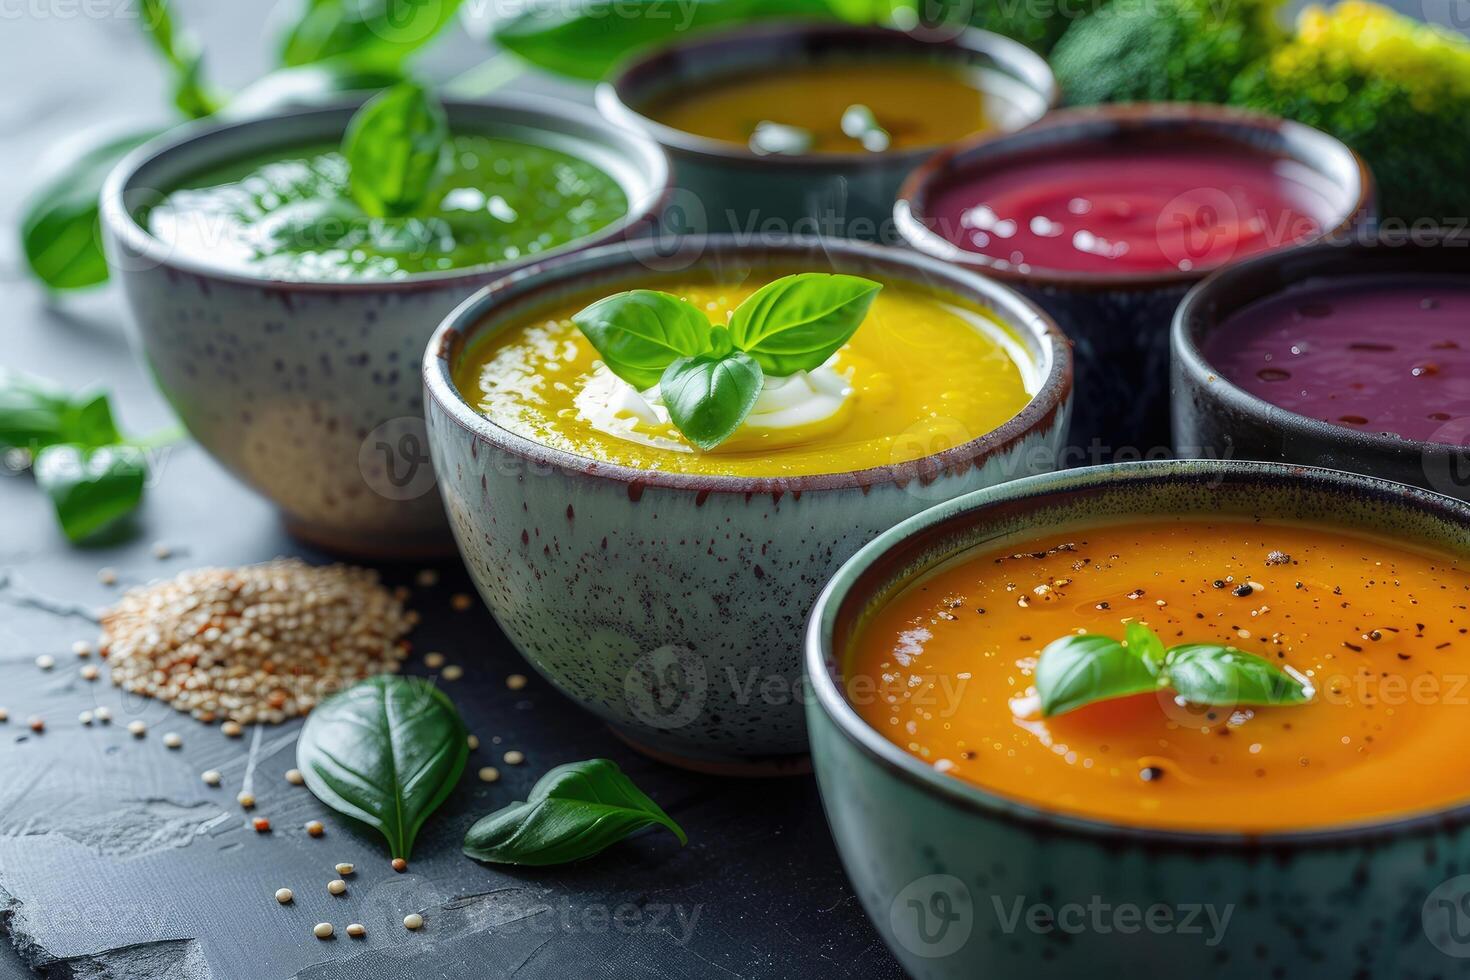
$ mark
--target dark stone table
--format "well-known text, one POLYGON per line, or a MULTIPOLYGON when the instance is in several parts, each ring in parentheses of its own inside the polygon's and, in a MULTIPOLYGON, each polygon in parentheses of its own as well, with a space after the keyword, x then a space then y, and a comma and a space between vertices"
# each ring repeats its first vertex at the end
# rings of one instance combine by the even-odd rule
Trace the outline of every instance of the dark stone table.
MULTIPOLYGON (((250 730, 239 740, 101 682, 82 681, 71 642, 96 637, 94 614, 127 587, 200 565, 251 563, 287 553, 325 560, 284 536, 268 506, 236 484, 198 448, 186 443, 165 455, 131 542, 93 550, 68 547, 27 475, 0 475, 0 702, 11 718, 0 726, 0 919, 14 947, 0 942, 0 979, 27 976, 27 966, 52 977, 305 978, 392 977, 891 977, 900 973, 856 903, 838 863, 811 778, 743 781, 692 775, 641 759, 537 678, 519 693, 506 689, 504 676, 529 671, 481 607, 455 613, 449 596, 472 590, 458 565, 444 566, 439 586, 415 590, 410 604, 422 614, 410 670, 424 674, 421 653, 438 649, 466 668, 463 680, 443 683, 482 742, 458 790, 421 834, 409 874, 392 873, 381 838, 353 827, 281 777, 293 763, 297 724, 250 730), (682 850, 670 836, 644 833, 582 866, 519 872, 478 865, 458 852, 465 829, 479 816, 520 797, 552 765, 595 756, 612 757, 686 828, 691 842, 682 850), (257 835, 233 798, 247 779, 275 832, 257 835), (331 897, 324 887, 342 860, 358 866, 345 897, 331 897), (101 704, 113 709, 112 725, 83 727, 77 714, 101 704), (400 920, 415 909, 427 909, 428 928, 409 934, 400 920), (505 775, 493 786, 475 779, 475 767, 495 762, 505 775), (337 939, 319 942, 310 927, 323 919, 338 924, 337 939), (499 754, 510 747, 526 752, 525 766, 500 765, 499 754), (148 737, 134 740, 123 727, 137 717, 149 724, 148 737), (198 775, 211 767, 224 773, 224 786, 210 789, 198 775), (302 825, 315 817, 326 822, 326 836, 311 840, 302 825), (272 893, 284 885, 296 891, 295 905, 279 906, 272 893), (366 940, 344 937, 349 920, 367 924, 366 940), (179 752, 162 746, 165 730, 184 736, 179 752), (118 570, 117 587, 98 582, 103 566, 118 570), (25 719, 44 716, 46 733, 32 736, 25 719), (33 662, 45 652, 59 661, 49 673, 33 662), (172 558, 154 558, 155 541, 171 546, 172 558)), ((172 421, 127 342, 125 310, 112 290, 52 302, 22 273, 12 231, 23 185, 44 171, 43 150, 87 122, 124 116, 150 118, 163 103, 161 74, 137 33, 136 1, 108 7, 37 6, 0 28, 0 157, 5 163, 0 189, 0 365, 49 376, 74 387, 105 385, 127 432, 146 433, 172 421)), ((181 9, 209 44, 211 70, 227 85, 248 80, 265 62, 261 3, 200 3, 181 9)), ((437 48, 424 66, 436 78, 449 78, 486 55, 463 35, 437 48)), ((412 584, 416 566, 383 568, 390 584, 412 584)))

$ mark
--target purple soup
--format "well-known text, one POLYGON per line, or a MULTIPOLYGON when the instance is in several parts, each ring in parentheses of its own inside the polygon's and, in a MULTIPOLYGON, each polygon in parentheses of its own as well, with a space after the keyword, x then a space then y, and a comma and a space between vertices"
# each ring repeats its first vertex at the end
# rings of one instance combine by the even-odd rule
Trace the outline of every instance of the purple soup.
POLYGON ((1247 391, 1290 412, 1360 431, 1396 435, 1416 441, 1459 442, 1457 438, 1435 438, 1451 420, 1470 416, 1470 276, 1399 276, 1387 277, 1331 277, 1307 282, 1243 307, 1225 320, 1205 341, 1203 354, 1222 376, 1247 391))

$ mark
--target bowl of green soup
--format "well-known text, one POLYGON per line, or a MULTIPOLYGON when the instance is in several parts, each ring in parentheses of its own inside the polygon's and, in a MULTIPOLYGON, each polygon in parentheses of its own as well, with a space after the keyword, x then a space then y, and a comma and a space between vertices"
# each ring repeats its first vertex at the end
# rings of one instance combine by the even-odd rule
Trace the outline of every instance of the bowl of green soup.
POLYGON ((697 263, 676 269, 661 265, 656 241, 634 241, 552 261, 496 283, 464 304, 438 329, 424 361, 429 441, 452 528, 472 579, 505 633, 539 673, 637 747, 678 764, 730 772, 798 766, 806 750, 799 651, 804 620, 821 585, 839 564, 876 533, 942 499, 1055 466, 1071 407, 1071 358, 1067 340, 1041 312, 1004 286, 911 252, 850 242, 755 244, 717 235, 699 242, 697 263))
POLYGON ((670 180, 666 157, 650 140, 607 124, 593 112, 560 102, 519 97, 445 104, 448 131, 433 192, 409 214, 371 217, 355 201, 341 141, 357 105, 341 105, 228 124, 185 127, 142 147, 113 171, 103 192, 103 225, 110 262, 132 309, 139 344, 155 378, 190 433, 230 471, 277 504, 292 534, 333 551, 371 556, 433 554, 451 547, 424 440, 419 364, 425 340, 435 324, 474 290, 520 265, 628 235, 659 212, 670 180))
POLYGON ((671 156, 680 178, 676 206, 690 229, 751 235, 804 235, 885 240, 892 236, 892 206, 903 178, 937 148, 981 133, 1014 131, 1037 120, 1058 101, 1057 85, 1044 59, 1016 41, 980 29, 965 29, 952 38, 932 39, 885 28, 794 21, 710 32, 634 57, 597 89, 597 104, 606 117, 651 135, 671 156))

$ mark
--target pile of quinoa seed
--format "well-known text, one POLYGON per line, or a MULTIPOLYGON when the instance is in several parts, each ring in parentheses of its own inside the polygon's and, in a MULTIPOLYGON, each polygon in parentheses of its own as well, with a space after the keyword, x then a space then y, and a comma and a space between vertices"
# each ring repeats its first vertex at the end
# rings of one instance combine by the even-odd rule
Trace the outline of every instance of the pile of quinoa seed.
POLYGON ((277 723, 309 712, 320 701, 355 682, 377 674, 397 672, 410 647, 404 637, 418 620, 371 570, 345 565, 311 566, 297 559, 279 559, 258 565, 185 571, 175 578, 130 591, 103 615, 100 648, 109 659, 113 684, 132 692, 162 700, 204 722, 277 723))

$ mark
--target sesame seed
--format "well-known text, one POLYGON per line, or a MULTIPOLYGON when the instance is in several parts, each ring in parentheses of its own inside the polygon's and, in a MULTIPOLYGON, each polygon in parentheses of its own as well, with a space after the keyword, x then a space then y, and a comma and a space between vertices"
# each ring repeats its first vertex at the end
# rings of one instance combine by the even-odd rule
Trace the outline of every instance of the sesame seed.
POLYGON ((226 720, 221 727, 222 733, 231 738, 239 738, 243 733, 243 727, 237 722, 233 720, 226 720))
POLYGON ((292 891, 288 888, 283 888, 276 889, 275 896, 276 901, 281 904, 288 904, 292 902, 294 896, 292 891))
POLYGON ((456 681, 462 678, 463 674, 463 668, 458 665, 451 664, 445 667, 442 672, 443 679, 447 681, 456 681))
POLYGON ((454 610, 462 612, 470 609, 473 601, 469 594, 457 593, 451 597, 451 605, 454 610))
POLYGON ((205 784, 213 787, 221 785, 222 775, 218 770, 208 770, 201 773, 201 778, 205 784))
POLYGON ((250 793, 242 790, 237 796, 237 801, 242 808, 249 809, 255 807, 255 797, 250 793))
POLYGON ((406 859, 399 857, 392 858, 391 866, 395 872, 403 873, 407 870, 408 866, 406 859))
POLYGON ((141 738, 146 734, 147 728, 146 724, 141 720, 133 720, 127 726, 127 731, 136 738, 141 738))
POLYGON ((87 664, 82 667, 79 672, 82 679, 90 682, 98 679, 100 672, 97 666, 92 664, 87 664))
POLYGON ((365 926, 359 923, 351 923, 346 927, 346 931, 349 937, 356 938, 363 938, 366 934, 365 926))
POLYGON ((104 585, 114 585, 118 580, 118 576, 116 571, 109 567, 100 568, 97 574, 98 581, 104 585))
POLYGON ((480 745, 480 741, 477 735, 471 734, 467 736, 467 745, 470 750, 473 751, 478 749, 480 745))
POLYGON ((430 652, 425 654, 424 661, 426 666, 432 669, 437 669, 441 667, 445 664, 446 660, 445 656, 439 652, 430 652))
POLYGON ((410 930, 417 930, 423 927, 424 923, 424 919, 422 915, 418 913, 411 913, 403 919, 406 928, 410 930))
POLYGON ((424 588, 430 588, 438 584, 439 576, 438 570, 427 568, 419 571, 416 576, 415 581, 418 586, 424 588))
POLYGON ((324 825, 319 821, 313 820, 306 823, 305 829, 308 834, 313 837, 321 837, 324 833, 324 825))
POLYGON ((504 753, 503 760, 507 765, 520 765, 525 761, 525 757, 524 753, 518 750, 511 750, 504 753))
POLYGON ((92 725, 94 718, 93 713, 89 710, 85 710, 79 713, 78 718, 79 722, 84 726, 88 726, 92 725))
POLYGON ((286 771, 285 776, 286 781, 293 785, 303 785, 305 781, 302 773, 299 769, 293 768, 286 771))
POLYGON ((112 717, 110 709, 105 706, 100 706, 95 709, 94 714, 98 722, 105 724, 111 723, 112 717))
POLYGON ((39 716, 31 716, 28 720, 28 724, 31 731, 38 734, 44 731, 45 723, 43 719, 39 716))
POLYGON ((154 557, 160 560, 165 560, 171 557, 173 552, 172 548, 166 543, 161 541, 154 543, 153 550, 154 557))
POLYGON ((327 939, 332 937, 334 929, 331 923, 325 922, 317 924, 313 929, 314 935, 320 939, 327 939))
POLYGON ((343 877, 352 875, 354 871, 354 865, 350 863, 339 863, 335 865, 335 869, 338 874, 343 877))
POLYGON ((271 829, 271 825, 269 820, 264 817, 257 817, 252 820, 252 826, 257 833, 268 833, 271 829))
POLYGON ((327 888, 330 894, 337 896, 344 894, 348 888, 344 880, 336 879, 328 883, 327 888))
POLYGON ((0 708, 0 723, 7 722, 8 720, 8 710, 4 708, 0 708))
POLYGON ((179 749, 183 744, 181 736, 176 733, 170 732, 164 734, 162 741, 166 748, 173 749, 179 749))
POLYGON ((43 654, 35 658, 35 663, 40 669, 48 671, 55 667, 55 660, 53 656, 47 654, 43 654))
POLYGON ((506 679, 506 684, 507 688, 514 691, 524 689, 529 681, 526 676, 521 674, 511 674, 506 679))
POLYGON ((79 658, 86 658, 90 656, 93 651, 91 644, 85 641, 79 640, 72 643, 72 652, 79 658))
POLYGON ((491 783, 498 781, 500 777, 499 771, 494 767, 487 766, 479 769, 478 774, 479 778, 484 782, 491 783))

